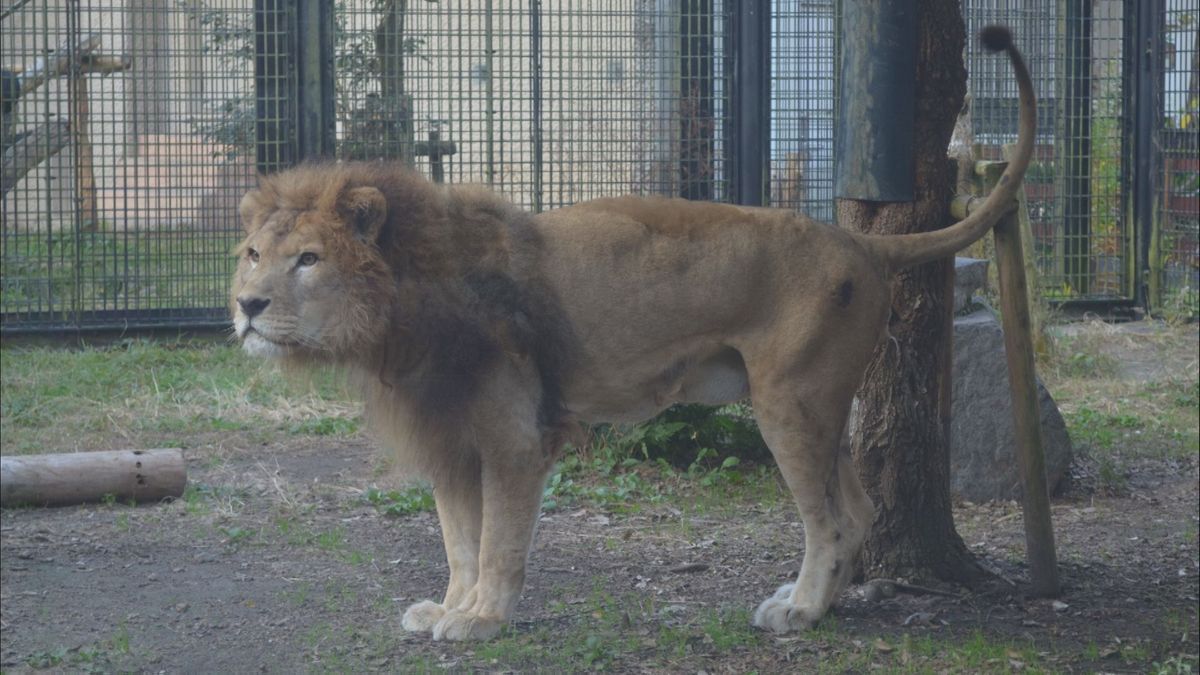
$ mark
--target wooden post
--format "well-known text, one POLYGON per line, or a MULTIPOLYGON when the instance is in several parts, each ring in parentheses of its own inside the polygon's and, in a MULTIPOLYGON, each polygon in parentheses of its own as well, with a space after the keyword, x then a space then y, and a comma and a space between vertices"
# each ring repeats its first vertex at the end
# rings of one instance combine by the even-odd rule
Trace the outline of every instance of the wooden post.
MULTIPOLYGON (((1028 210, 1028 201, 1023 186, 1017 195, 1017 209, 1016 214, 1019 224, 1021 245, 1024 258, 1025 279, 1031 320, 1030 328, 1035 354, 1045 355, 1049 348, 1045 339, 1045 327, 1043 323, 1044 314, 1039 307, 1040 299, 1038 290, 1040 275, 1037 265, 1035 242, 1028 210)), ((1015 144, 1006 144, 1002 150, 1006 161, 1015 149, 1015 144)))
POLYGON ((0 457, 0 506, 57 506, 99 501, 109 498, 121 501, 133 500, 138 502, 157 501, 164 498, 181 496, 186 484, 186 466, 180 449, 149 449, 0 457))
MULTIPOLYGON (((1023 510, 1027 555, 1031 579, 1031 595, 1042 597, 1059 595, 1061 589, 1059 579, 1045 468, 1037 387, 1035 373, 1027 284, 1024 267, 1019 215, 1014 209, 1000 219, 994 229, 995 244, 1000 291, 1002 321, 1017 444, 1016 451, 1022 479, 1023 510)), ((993 188, 1006 163, 1002 162, 976 162, 976 174, 985 177, 987 192, 993 188)), ((964 217, 984 200, 959 198, 951 208, 956 217, 964 217)))
POLYGON ((96 197, 96 184, 93 163, 93 152, 90 140, 89 125, 90 111, 88 82, 80 63, 71 69, 69 78, 71 85, 71 110, 70 125, 74 136, 76 187, 81 231, 95 231, 97 224, 96 197))

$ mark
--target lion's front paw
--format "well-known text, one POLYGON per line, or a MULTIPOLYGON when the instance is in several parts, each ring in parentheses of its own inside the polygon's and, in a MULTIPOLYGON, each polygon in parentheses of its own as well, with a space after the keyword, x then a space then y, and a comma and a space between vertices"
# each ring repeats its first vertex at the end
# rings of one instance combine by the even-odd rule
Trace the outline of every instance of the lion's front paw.
POLYGON ((454 641, 473 640, 485 640, 495 636, 505 624, 504 619, 485 617, 462 611, 456 610, 447 613, 433 628, 433 640, 450 640, 454 641))
POLYGON ((426 600, 409 606, 402 617, 402 627, 406 630, 414 632, 430 631, 446 614, 445 608, 441 605, 430 600, 426 600))
POLYGON ((788 584, 779 588, 776 593, 761 604, 755 612, 752 622, 754 626, 780 634, 789 632, 807 630, 813 628, 821 617, 820 613, 808 608, 795 605, 790 598, 795 584, 788 584))

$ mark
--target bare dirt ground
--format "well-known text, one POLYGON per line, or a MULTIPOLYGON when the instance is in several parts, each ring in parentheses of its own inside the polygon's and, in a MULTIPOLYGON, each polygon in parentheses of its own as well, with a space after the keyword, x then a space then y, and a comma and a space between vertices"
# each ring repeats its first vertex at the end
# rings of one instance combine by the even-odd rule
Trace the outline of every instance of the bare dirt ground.
MULTIPOLYGON (((1122 465, 1125 478, 1120 490, 1097 487, 1094 462, 1084 455, 1071 488, 1054 500, 1054 515, 1065 593, 1057 600, 1025 598, 1022 519, 1016 504, 959 505, 955 515, 962 536, 998 578, 973 589, 945 587, 946 594, 903 594, 871 603, 853 586, 829 618, 813 633, 779 638, 748 628, 749 614, 761 600, 799 571, 803 529, 777 485, 675 486, 668 499, 613 508, 579 503, 549 511, 542 519, 514 629, 490 644, 446 644, 403 632, 398 619, 407 604, 439 594, 447 574, 435 515, 426 510, 391 516, 362 497, 364 488, 382 481, 380 463, 369 441, 294 439, 279 443, 239 445, 237 439, 196 437, 188 452, 190 490, 184 499, 157 505, 106 504, 54 509, 5 509, 0 516, 0 667, 5 672, 419 672, 444 669, 459 671, 774 672, 1195 672, 1200 581, 1196 458, 1144 458, 1122 465)), ((1159 358, 1122 335, 1115 352, 1129 355, 1117 378, 1153 378, 1159 358)))

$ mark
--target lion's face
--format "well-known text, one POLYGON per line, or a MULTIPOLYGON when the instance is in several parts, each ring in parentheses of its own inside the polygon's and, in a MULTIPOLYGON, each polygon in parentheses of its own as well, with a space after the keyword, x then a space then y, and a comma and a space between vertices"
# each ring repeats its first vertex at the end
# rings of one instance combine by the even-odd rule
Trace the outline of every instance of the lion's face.
POLYGON ((260 357, 343 358, 373 347, 386 329, 393 286, 389 270, 372 243, 386 215, 386 201, 375 188, 363 187, 342 190, 330 204, 294 202, 274 190, 252 191, 242 201, 241 212, 248 235, 237 249, 239 260, 232 286, 231 307, 235 331, 247 352, 260 357))

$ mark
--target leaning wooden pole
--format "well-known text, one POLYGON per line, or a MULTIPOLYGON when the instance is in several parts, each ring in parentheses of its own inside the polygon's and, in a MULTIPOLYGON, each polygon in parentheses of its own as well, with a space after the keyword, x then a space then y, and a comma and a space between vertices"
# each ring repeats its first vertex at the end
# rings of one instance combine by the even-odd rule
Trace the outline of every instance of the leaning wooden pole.
MULTIPOLYGON (((1045 467, 1039 403, 1034 363, 1034 344, 1031 332, 1031 317, 1023 255, 1019 215, 1015 207, 999 221, 993 229, 1000 289, 1001 313, 1017 446, 1016 451, 1022 480, 1023 510, 1027 555, 1031 581, 1030 595, 1043 597, 1059 595, 1061 589, 1059 579, 1045 467)), ((986 177, 985 190, 989 193, 1006 162, 976 162, 976 175, 986 177)), ((956 200, 953 211, 956 217, 965 217, 968 211, 982 200, 968 198, 956 200)))
POLYGON ((186 483, 186 465, 180 449, 150 449, 0 457, 0 506, 59 506, 106 500, 147 502, 182 496, 186 483))

